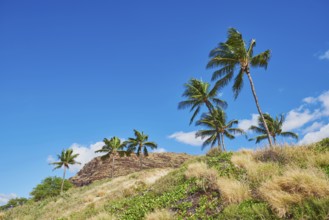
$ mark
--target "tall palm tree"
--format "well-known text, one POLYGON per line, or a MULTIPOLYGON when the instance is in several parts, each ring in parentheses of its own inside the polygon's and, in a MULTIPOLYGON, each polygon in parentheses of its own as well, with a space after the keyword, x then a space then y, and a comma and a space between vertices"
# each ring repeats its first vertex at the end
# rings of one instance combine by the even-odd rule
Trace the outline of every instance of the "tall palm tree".
POLYGON ((157 144, 154 142, 149 142, 148 139, 148 135, 145 135, 144 133, 134 129, 134 132, 135 138, 128 138, 128 140, 124 143, 127 144, 128 150, 128 151, 133 152, 131 151, 136 151, 136 153, 140 160, 140 169, 142 169, 142 159, 143 155, 146 156, 148 156, 148 151, 147 147, 150 147, 151 149, 155 149, 157 148, 157 144))
MULTIPOLYGON (((282 114, 278 116, 277 115, 275 119, 268 114, 264 114, 264 117, 271 136, 273 139, 275 145, 276 143, 276 137, 279 136, 287 137, 291 137, 297 140, 298 140, 298 136, 295 132, 282 131, 282 127, 285 120, 283 114, 282 114)), ((267 138, 267 136, 264 124, 260 116, 258 119, 258 126, 251 126, 249 129, 261 135, 260 135, 249 140, 256 140, 256 143, 258 143, 262 140, 263 140, 267 138)))
POLYGON ((194 111, 194 112, 191 119, 190 118, 190 123, 191 125, 194 119, 200 111, 202 106, 205 105, 208 109, 209 112, 213 112, 212 111, 214 107, 213 103, 218 106, 225 108, 227 107, 227 103, 223 100, 222 100, 217 97, 218 93, 218 89, 216 88, 210 89, 210 84, 194 78, 193 78, 188 81, 189 82, 184 84, 185 90, 182 96, 187 98, 186 100, 179 102, 178 107, 179 109, 183 109, 190 108, 190 111, 194 111))
POLYGON ((239 70, 237 76, 235 77, 233 87, 234 97, 237 98, 243 86, 243 78, 245 74, 247 75, 258 111, 261 118, 264 123, 268 141, 271 147, 272 146, 272 142, 269 131, 259 104, 254 85, 251 75, 250 71, 250 67, 264 67, 266 70, 270 57, 270 50, 267 50, 259 54, 254 55, 254 48, 256 44, 255 38, 251 40, 248 47, 242 37, 242 34, 235 29, 231 27, 228 31, 228 36, 227 41, 223 43, 219 43, 217 47, 210 52, 210 60, 207 65, 207 69, 208 68, 220 67, 220 69, 214 72, 212 76, 212 80, 216 80, 221 77, 215 84, 215 88, 219 89, 227 85, 233 78, 235 69, 238 68, 239 70))
POLYGON ((52 165, 56 165, 55 166, 53 170, 58 169, 62 167, 63 167, 64 171, 63 174, 63 178, 61 186, 61 194, 63 191, 64 183, 65 179, 66 169, 69 169, 69 166, 72 165, 77 164, 81 164, 81 163, 76 161, 75 159, 80 155, 78 154, 73 154, 73 150, 72 149, 68 149, 66 150, 62 150, 61 154, 60 155, 58 154, 57 156, 59 161, 51 163, 52 165))
POLYGON ((207 138, 204 142, 203 145, 202 149, 208 145, 214 146, 217 140, 219 146, 220 145, 224 148, 220 150, 226 151, 225 150, 224 139, 224 136, 230 139, 234 139, 235 138, 234 134, 245 134, 245 133, 242 129, 232 127, 237 124, 238 124, 238 120, 232 120, 228 122, 227 123, 227 118, 226 114, 221 108, 217 107, 210 114, 210 112, 202 115, 201 119, 196 122, 196 125, 200 125, 206 127, 206 129, 204 130, 200 130, 196 133, 196 137, 201 137, 202 139, 207 138))
POLYGON ((120 156, 129 155, 130 155, 130 152, 124 150, 124 147, 127 145, 123 142, 121 142, 121 140, 117 137, 113 137, 109 140, 106 138, 105 137, 103 141, 105 145, 99 150, 95 151, 97 153, 106 153, 106 154, 102 156, 102 159, 110 158, 112 155, 112 161, 111 178, 113 178, 114 173, 114 169, 115 157, 118 153, 120 156))

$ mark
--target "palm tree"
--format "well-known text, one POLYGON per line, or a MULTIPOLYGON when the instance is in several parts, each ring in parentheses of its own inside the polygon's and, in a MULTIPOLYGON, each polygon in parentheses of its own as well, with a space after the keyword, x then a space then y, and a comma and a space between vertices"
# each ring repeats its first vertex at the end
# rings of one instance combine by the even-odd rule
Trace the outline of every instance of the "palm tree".
POLYGON ((240 70, 234 80, 233 89, 235 99, 237 98, 243 86, 243 79, 245 73, 249 80, 254 99, 260 116, 263 122, 264 122, 264 126, 270 146, 272 146, 272 142, 270 137, 270 133, 267 126, 262 112, 259 104, 254 85, 250 72, 250 67, 264 67, 266 70, 270 56, 270 50, 267 50, 257 55, 253 54, 256 43, 255 39, 252 39, 247 47, 242 37, 242 34, 235 29, 231 27, 228 31, 228 37, 227 41, 223 43, 219 43, 217 47, 210 52, 210 60, 207 65, 207 68, 220 67, 220 69, 214 72, 212 76, 212 80, 216 80, 221 77, 215 84, 215 88, 219 89, 227 85, 232 79, 234 75, 234 71, 237 67, 240 70))
POLYGON ((218 107, 214 109, 212 113, 203 114, 201 118, 201 119, 196 122, 196 125, 200 125, 205 127, 208 129, 204 130, 200 130, 196 133, 196 137, 201 137, 202 139, 207 138, 204 142, 203 145, 202 149, 208 145, 214 146, 216 142, 218 140, 218 144, 222 146, 222 147, 225 152, 224 137, 224 136, 230 139, 234 139, 235 138, 234 134, 245 134, 245 133, 242 129, 238 128, 233 128, 233 124, 234 125, 238 124, 238 120, 232 120, 228 122, 227 123, 227 118, 226 113, 220 108, 218 107))
POLYGON ((105 137, 103 141, 105 144, 100 150, 94 151, 97 153, 106 153, 106 154, 102 156, 102 159, 108 158, 112 156, 112 161, 111 178, 113 178, 114 170, 115 155, 119 154, 120 156, 129 155, 131 153, 122 149, 127 145, 123 142, 121 142, 121 140, 117 137, 113 137, 109 140, 106 138, 105 137))
POLYGON ((155 149, 157 148, 157 144, 154 142, 149 142, 148 139, 148 135, 146 135, 142 132, 140 132, 134 129, 134 132, 135 138, 129 138, 125 143, 127 144, 128 150, 129 151, 131 152, 136 150, 137 149, 136 153, 140 160, 140 169, 142 169, 142 156, 148 156, 148 152, 147 147, 150 147, 151 149, 155 149))
MULTIPOLYGON (((216 87, 212 89, 210 89, 210 84, 201 80, 198 80, 193 78, 188 81, 188 83, 184 84, 185 90, 182 96, 187 98, 187 100, 181 101, 178 106, 179 110, 180 109, 190 108, 190 111, 194 111, 194 112, 191 119, 190 120, 190 124, 192 123, 194 119, 200 111, 202 106, 205 105, 210 113, 213 111, 214 107, 213 103, 217 106, 222 106, 220 107, 225 108, 227 107, 227 103, 223 100, 217 98, 218 93, 218 89, 216 87)), ((218 141, 218 147, 220 150, 220 141, 218 141)), ((219 132, 217 135, 220 136, 219 132)))
MULTIPOLYGON (((287 137, 291 137, 297 140, 298 139, 298 135, 296 133, 292 132, 282 131, 282 127, 285 120, 284 116, 282 114, 274 119, 268 114, 264 114, 264 117, 271 136, 273 139, 275 145, 276 143, 276 137, 279 136, 287 137)), ((249 140, 256 140, 256 143, 258 143, 262 140, 267 138, 267 136, 264 124, 260 116, 258 119, 258 126, 251 126, 249 129, 261 135, 251 139, 249 140)))
POLYGON ((75 159, 80 155, 78 154, 73 154, 73 150, 72 149, 68 149, 66 150, 62 150, 61 154, 59 155, 57 155, 59 161, 51 163, 52 165, 56 165, 55 166, 53 170, 58 169, 62 167, 64 167, 63 178, 61 186, 61 193, 63 192, 63 188, 65 179, 66 169, 69 169, 69 165, 80 164, 82 163, 76 161, 75 159))
POLYGON ((190 111, 194 111, 194 112, 191 119, 190 118, 190 123, 191 125, 194 119, 200 111, 202 106, 204 105, 208 108, 209 112, 212 112, 213 108, 214 108, 213 103, 218 106, 225 108, 227 107, 227 103, 223 100, 217 98, 218 93, 218 89, 214 88, 210 90, 210 84, 194 78, 193 78, 188 81, 188 83, 184 84, 185 90, 182 96, 187 98, 186 100, 179 102, 178 107, 179 109, 183 109, 190 108, 190 111))

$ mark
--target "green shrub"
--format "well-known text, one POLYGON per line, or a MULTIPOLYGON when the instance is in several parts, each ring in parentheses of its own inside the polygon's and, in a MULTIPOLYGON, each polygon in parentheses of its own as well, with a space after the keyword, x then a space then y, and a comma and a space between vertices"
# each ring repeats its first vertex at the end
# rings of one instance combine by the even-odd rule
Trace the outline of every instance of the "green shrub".
POLYGON ((252 220, 257 219, 261 220, 274 219, 278 219, 271 211, 267 204, 266 203, 249 200, 241 203, 237 205, 231 205, 225 208, 221 214, 220 213, 219 219, 237 219, 252 220))
POLYGON ((322 139, 319 143, 318 141, 315 145, 315 150, 321 152, 329 151, 329 138, 324 138, 326 139, 322 139))
POLYGON ((293 219, 315 219, 319 220, 323 219, 328 219, 329 215, 329 198, 324 198, 326 199, 310 199, 300 204, 299 204, 292 208, 290 215, 293 219))
MULTIPOLYGON (((38 201, 42 200, 46 198, 52 197, 60 195, 60 190, 62 182, 62 178, 56 177, 47 177, 39 184, 34 188, 30 194, 31 195, 33 200, 38 201)), ((65 191, 72 187, 74 185, 71 183, 67 180, 65 180, 63 190, 65 191)))
POLYGON ((12 208, 23 205, 24 204, 29 200, 25 198, 12 198, 14 199, 10 199, 6 205, 0 206, 0 211, 2 210, 6 210, 12 208))

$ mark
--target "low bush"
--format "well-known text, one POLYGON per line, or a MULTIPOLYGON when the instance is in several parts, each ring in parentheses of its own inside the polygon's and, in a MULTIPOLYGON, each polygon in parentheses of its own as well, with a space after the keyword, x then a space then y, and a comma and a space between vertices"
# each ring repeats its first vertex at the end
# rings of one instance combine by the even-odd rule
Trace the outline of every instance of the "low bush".
MULTIPOLYGON (((34 188, 30 194, 32 196, 33 200, 38 201, 42 200, 46 198, 52 197, 60 195, 60 191, 62 182, 62 178, 56 177, 47 177, 39 184, 34 188)), ((64 191, 68 190, 70 188, 74 185, 67 180, 65 180, 63 190, 64 191)))

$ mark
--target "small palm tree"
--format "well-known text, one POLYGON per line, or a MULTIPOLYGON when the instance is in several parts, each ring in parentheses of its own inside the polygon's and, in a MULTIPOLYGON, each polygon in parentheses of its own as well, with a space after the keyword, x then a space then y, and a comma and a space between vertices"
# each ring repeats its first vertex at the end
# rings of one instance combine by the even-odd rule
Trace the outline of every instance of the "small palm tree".
POLYGON ((235 138, 234 134, 245 134, 245 133, 242 129, 238 128, 233 128, 233 124, 234 125, 238 124, 238 120, 232 120, 228 122, 227 123, 227 118, 226 113, 220 108, 218 107, 214 109, 212 113, 203 114, 201 118, 201 119, 196 122, 196 125, 200 125, 205 127, 208 129, 204 130, 200 130, 196 133, 196 137, 200 137, 203 139, 208 138, 204 141, 202 149, 208 145, 214 146, 217 140, 219 146, 220 145, 224 148, 220 150, 226 151, 225 150, 224 139, 224 136, 230 139, 234 139, 235 138))
MULTIPOLYGON (((268 114, 264 114, 264 117, 271 136, 273 139, 275 145, 276 143, 276 137, 279 136, 287 137, 291 137, 297 140, 298 139, 298 135, 297 134, 292 132, 282 131, 282 127, 285 120, 284 116, 282 114, 274 119, 268 114)), ((251 126, 249 129, 261 135, 258 136, 248 140, 256 140, 256 143, 258 143, 262 140, 266 139, 268 137, 267 136, 264 124, 260 116, 258 119, 258 126, 251 126)))
POLYGON ((75 159, 80 155, 78 154, 73 154, 73 150, 72 149, 68 149, 66 150, 62 150, 61 154, 59 155, 57 155, 59 161, 51 163, 52 165, 56 165, 55 166, 53 170, 58 169, 62 167, 64 168, 62 184, 61 185, 61 193, 63 192, 63 188, 65 179, 66 169, 69 169, 69 165, 80 164, 82 163, 76 161, 75 159))
POLYGON ((256 42, 253 38, 247 47, 246 44, 242 37, 242 34, 235 29, 231 27, 228 31, 228 37, 227 41, 223 43, 219 43, 217 47, 210 52, 210 60, 208 64, 207 63, 207 68, 220 67, 220 69, 214 72, 212 76, 212 80, 216 80, 221 77, 215 84, 215 88, 219 89, 227 85, 232 79, 234 75, 234 71, 237 67, 240 70, 235 78, 233 86, 234 97, 237 98, 240 92, 243 87, 243 78, 246 73, 249 80, 251 88, 258 111, 261 118, 264 123, 264 129, 266 130, 267 138, 269 142, 270 146, 272 146, 272 142, 271 140, 269 131, 266 124, 259 104, 254 85, 251 75, 250 71, 250 67, 264 67, 266 70, 270 56, 270 50, 267 50, 257 55, 254 55, 254 49, 256 42))
POLYGON ((213 108, 214 108, 213 103, 217 106, 222 106, 220 107, 225 108, 227 107, 227 103, 223 100, 222 100, 217 97, 218 93, 218 89, 214 88, 210 90, 210 84, 201 80, 198 80, 193 78, 188 81, 188 83, 184 84, 185 90, 182 96, 187 98, 186 100, 179 102, 178 108, 183 109, 190 108, 190 111, 194 111, 194 112, 190 120, 191 125, 194 119, 200 111, 202 106, 205 105, 208 109, 209 112, 212 112, 213 108))
POLYGON ((113 178, 114 173, 114 169, 115 157, 118 153, 120 156, 129 155, 131 154, 129 152, 124 150, 124 147, 127 145, 123 142, 121 142, 121 140, 117 137, 113 137, 109 140, 106 138, 105 137, 103 141, 105 145, 99 150, 95 151, 97 153, 106 153, 103 157, 102 155, 102 159, 104 159, 108 158, 112 156, 112 161, 111 178, 113 178))
POLYGON ((129 153, 130 152, 136 151, 136 155, 139 157, 140 161, 140 169, 142 169, 142 156, 148 156, 148 151, 147 147, 150 147, 151 149, 155 149, 157 148, 157 144, 154 142, 149 142, 148 139, 148 135, 146 135, 142 132, 136 131, 138 130, 134 130, 134 132, 135 138, 130 138, 125 142, 127 145, 129 153))

